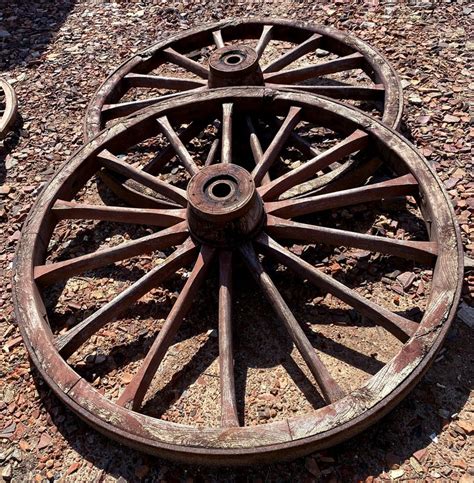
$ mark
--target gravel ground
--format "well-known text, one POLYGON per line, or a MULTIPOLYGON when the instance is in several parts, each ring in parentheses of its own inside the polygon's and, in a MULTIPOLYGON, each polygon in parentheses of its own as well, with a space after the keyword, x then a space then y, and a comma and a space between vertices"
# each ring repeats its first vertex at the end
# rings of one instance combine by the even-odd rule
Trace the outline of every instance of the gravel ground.
MULTIPOLYGON (((474 404, 471 396, 473 357, 472 347, 474 274, 467 271, 460 310, 439 357, 417 388, 381 422, 345 444, 292 462, 242 469, 213 469, 175 464, 141 454, 114 443, 89 428, 58 402, 30 365, 15 323, 11 298, 11 265, 22 224, 40 187, 82 142, 82 120, 87 102, 108 72, 132 53, 173 32, 232 16, 279 16, 331 25, 354 33, 383 51, 402 77, 405 99, 403 133, 418 147, 436 169, 451 196, 461 228, 466 255, 473 257, 474 182, 471 144, 473 135, 467 103, 474 86, 469 64, 474 44, 468 39, 474 16, 474 9, 466 2, 409 2, 411 6, 369 1, 363 6, 341 0, 326 4, 293 4, 286 2, 239 5, 205 2, 170 2, 158 4, 82 2, 0 2, 0 69, 14 85, 19 96, 21 123, 0 152, 0 277, 3 289, 0 298, 0 334, 3 346, 0 355, 0 478, 6 481, 212 481, 376 481, 380 479, 474 482, 473 452, 471 436, 474 430, 474 404)), ((216 369, 214 362, 205 372, 211 377, 216 369)))

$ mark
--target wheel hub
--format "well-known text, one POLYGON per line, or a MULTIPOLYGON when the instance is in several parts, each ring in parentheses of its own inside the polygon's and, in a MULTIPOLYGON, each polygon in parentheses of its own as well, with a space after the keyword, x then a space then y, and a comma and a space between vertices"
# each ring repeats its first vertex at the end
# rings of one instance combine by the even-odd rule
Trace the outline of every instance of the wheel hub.
POLYGON ((263 223, 264 213, 262 201, 256 190, 255 185, 250 173, 240 166, 231 164, 220 164, 205 167, 190 180, 187 190, 188 196, 188 222, 190 230, 194 237, 203 242, 216 246, 234 246, 254 236, 263 223))
POLYGON ((257 52, 253 49, 244 45, 236 46, 230 45, 218 49, 210 56, 209 63, 209 78, 208 83, 210 88, 229 86, 254 85, 264 85, 263 75, 259 65, 257 52))

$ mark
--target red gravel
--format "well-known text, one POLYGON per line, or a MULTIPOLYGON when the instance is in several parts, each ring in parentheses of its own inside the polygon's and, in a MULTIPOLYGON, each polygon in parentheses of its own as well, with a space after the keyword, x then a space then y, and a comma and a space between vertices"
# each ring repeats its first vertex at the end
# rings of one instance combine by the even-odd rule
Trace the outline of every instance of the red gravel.
MULTIPOLYGON (((474 482, 472 441, 474 406, 471 394, 473 358, 472 346, 474 274, 467 271, 461 308, 439 357, 417 388, 382 422, 343 445, 288 463, 237 470, 188 467, 149 457, 115 444, 88 427, 61 405, 31 367, 14 321, 10 282, 12 261, 21 226, 41 186, 82 142, 82 117, 90 97, 111 69, 132 54, 167 34, 230 16, 279 16, 331 25, 354 33, 383 51, 401 75, 405 90, 404 134, 419 148, 439 174, 453 200, 467 254, 473 258, 474 183, 471 145, 473 136, 467 100, 474 83, 468 69, 474 45, 467 35, 474 18, 474 9, 466 2, 409 2, 412 6, 394 5, 395 2, 369 2, 362 8, 356 2, 339 0, 326 5, 290 3, 233 5, 211 2, 158 2, 145 6, 138 3, 60 2, 0 2, 0 67, 16 87, 22 119, 19 138, 14 134, 0 151, 0 240, 0 335, 3 341, 0 356, 0 481, 127 481, 243 481, 370 481, 393 478, 427 480, 474 482)), ((400 273, 399 286, 410 283, 411 274, 400 273)))

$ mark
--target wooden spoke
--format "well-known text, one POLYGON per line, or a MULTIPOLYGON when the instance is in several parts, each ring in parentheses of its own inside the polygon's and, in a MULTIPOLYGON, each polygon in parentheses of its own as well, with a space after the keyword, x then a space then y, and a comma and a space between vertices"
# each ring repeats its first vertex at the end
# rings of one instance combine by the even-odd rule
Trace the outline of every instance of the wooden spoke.
MULTIPOLYGON (((161 168, 164 166, 176 156, 176 151, 172 145, 168 145, 162 150, 143 167, 143 170, 151 174, 156 175, 160 172, 161 168)), ((191 122, 187 127, 183 129, 181 133, 178 135, 180 140, 183 144, 187 143, 200 133, 207 123, 197 120, 191 122)))
POLYGON ((262 33, 258 41, 255 49, 259 59, 268 44, 272 38, 272 34, 273 26, 269 25, 264 25, 263 28, 262 33))
MULTIPOLYGON (((102 115, 105 121, 107 121, 130 115, 144 108, 155 104, 160 101, 174 98, 182 94, 181 92, 177 92, 156 97, 119 103, 105 104, 102 109, 102 115)), ((199 87, 190 90, 189 92, 199 92, 205 89, 205 87, 199 87)))
POLYGON ((365 65, 366 61, 363 55, 359 53, 354 53, 344 57, 318 64, 288 70, 274 73, 264 74, 265 81, 269 83, 284 84, 291 84, 317 77, 347 70, 355 69, 363 67, 365 65))
POLYGON ((367 317, 374 322, 382 326, 400 340, 405 343, 417 330, 418 324, 394 313, 366 299, 353 290, 317 269, 307 262, 285 249, 272 239, 263 233, 256 240, 265 252, 277 259, 280 263, 284 264, 304 278, 321 289, 332 294, 355 309, 361 314, 367 317))
POLYGON ((390 180, 355 188, 333 192, 321 195, 302 198, 271 202, 266 203, 267 213, 284 218, 291 218, 317 212, 373 201, 377 201, 401 196, 414 195, 418 194, 418 183, 412 175, 406 175, 390 180))
POLYGON ((290 137, 295 146, 303 155, 313 158, 320 155, 320 152, 316 149, 305 139, 299 135, 297 133, 293 132, 290 137))
POLYGON ((224 43, 221 30, 217 30, 217 31, 212 32, 212 34, 214 41, 215 44, 218 49, 221 48, 225 46, 225 43, 224 43))
POLYGON ((184 55, 179 53, 171 48, 167 48, 163 50, 164 57, 169 61, 187 70, 204 79, 208 79, 209 70, 201 64, 189 58, 184 55))
POLYGON ((184 242, 188 235, 187 223, 183 221, 169 228, 159 232, 133 240, 125 242, 113 247, 101 249, 91 253, 66 260, 37 266, 34 269, 34 273, 35 281, 40 284, 45 285, 98 268, 103 267, 118 261, 159 250, 184 242))
POLYGON ((56 220, 72 219, 95 220, 135 224, 146 224, 154 226, 167 227, 185 220, 185 209, 171 209, 137 208, 123 207, 103 205, 91 205, 61 200, 57 200, 52 208, 52 212, 56 220))
MULTIPOLYGON (((259 140, 252 120, 250 116, 246 116, 246 122, 248 129, 250 133, 250 145, 255 164, 258 165, 263 157, 263 151, 259 140)), ((262 179, 262 185, 264 185, 270 181, 270 177, 268 171, 262 179)))
POLYGON ((319 46, 322 36, 318 34, 314 34, 303 42, 290 50, 266 66, 263 70, 264 74, 265 73, 275 72, 282 69, 290 64, 299 58, 305 55, 319 46))
POLYGON ((294 187, 279 196, 279 200, 294 198, 300 198, 329 193, 353 188, 363 186, 370 178, 380 166, 382 162, 378 156, 370 156, 370 157, 358 159, 355 157, 337 166, 331 166, 331 170, 327 172, 294 187))
POLYGON ((157 337, 151 347, 138 371, 132 380, 127 386, 116 403, 122 406, 131 405, 131 408, 135 410, 140 407, 150 383, 174 338, 183 320, 190 308, 193 300, 206 275, 215 251, 214 248, 203 246, 191 274, 178 297, 165 322, 157 337))
POLYGON ((260 142, 256 133, 255 127, 251 118, 248 115, 246 118, 246 123, 250 133, 250 144, 255 164, 257 165, 260 163, 263 156, 263 151, 260 142))
POLYGON ((312 242, 323 243, 338 246, 343 246, 367 250, 400 257, 424 263, 431 263, 435 261, 437 254, 437 242, 431 242, 393 239, 387 237, 377 236, 337 229, 294 222, 268 215, 267 220, 267 232, 272 236, 290 240, 303 240, 307 242, 312 242))
POLYGON ((189 239, 161 264, 155 267, 105 305, 64 334, 57 338, 56 343, 57 348, 63 356, 67 358, 85 342, 88 338, 151 290, 170 276, 187 263, 189 263, 199 248, 189 239))
POLYGON ((142 170, 137 169, 119 159, 107 150, 103 150, 97 157, 97 159, 102 166, 114 172, 134 180, 139 183, 151 189, 157 193, 176 202, 177 203, 182 206, 186 206, 187 202, 185 191, 170 184, 162 181, 150 174, 142 170))
POLYGON ((136 88, 172 89, 182 91, 202 87, 206 85, 205 81, 195 79, 160 76, 149 74, 129 73, 123 78, 129 87, 136 88))
POLYGON ((260 161, 252 172, 256 184, 259 185, 280 152, 294 128, 299 122, 301 115, 301 107, 291 106, 289 111, 282 125, 262 157, 260 161))
POLYGON ((221 149, 221 163, 232 163, 232 119, 233 103, 224 103, 223 106, 222 138, 221 149))
MULTIPOLYGON (((301 152, 304 155, 312 158, 317 156, 321 153, 314 148, 311 144, 302 137, 295 132, 291 132, 290 139, 301 152)), ((273 123, 279 127, 282 125, 283 121, 277 118, 273 118, 273 123)))
POLYGON ((310 85, 274 84, 268 83, 266 84, 269 88, 282 89, 297 89, 306 92, 321 95, 335 99, 347 99, 369 101, 380 101, 384 99, 385 90, 383 84, 377 84, 371 87, 361 86, 337 85, 310 85))
POLYGON ((250 272, 262 290, 277 315, 285 326, 292 339, 318 384, 326 401, 330 403, 342 398, 345 394, 329 373, 327 369, 322 362, 293 314, 269 276, 264 270, 256 254, 254 249, 249 243, 240 247, 240 252, 250 272))
POLYGON ((192 157, 187 149, 176 132, 171 125, 167 117, 164 116, 157 119, 157 121, 163 133, 167 138, 175 150, 177 154, 187 171, 192 175, 196 174, 199 170, 192 157))
POLYGON ((220 139, 216 139, 212 142, 208 155, 204 164, 205 166, 209 166, 215 162, 217 154, 218 149, 220 144, 220 139))
POLYGON ((362 131, 358 130, 334 146, 296 168, 288 172, 258 190, 264 200, 274 199, 284 192, 316 175, 319 171, 340 160, 346 156, 366 147, 369 139, 368 135, 362 131))
POLYGON ((239 425, 235 392, 234 375, 234 363, 232 337, 232 252, 227 250, 222 250, 219 255, 219 356, 220 378, 221 404, 221 427, 234 427, 239 425))

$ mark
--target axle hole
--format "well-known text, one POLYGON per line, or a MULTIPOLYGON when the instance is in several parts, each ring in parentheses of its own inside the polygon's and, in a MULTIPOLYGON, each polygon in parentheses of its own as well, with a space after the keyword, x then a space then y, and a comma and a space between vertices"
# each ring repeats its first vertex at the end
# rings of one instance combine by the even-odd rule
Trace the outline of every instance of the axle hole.
POLYGON ((242 58, 238 55, 231 55, 227 57, 226 57, 225 61, 226 63, 231 65, 235 65, 241 62, 242 60, 242 58))
POLYGON ((212 195, 217 198, 224 198, 228 196, 231 192, 231 188, 229 184, 225 183, 218 183, 213 186, 212 185, 211 191, 212 195))

